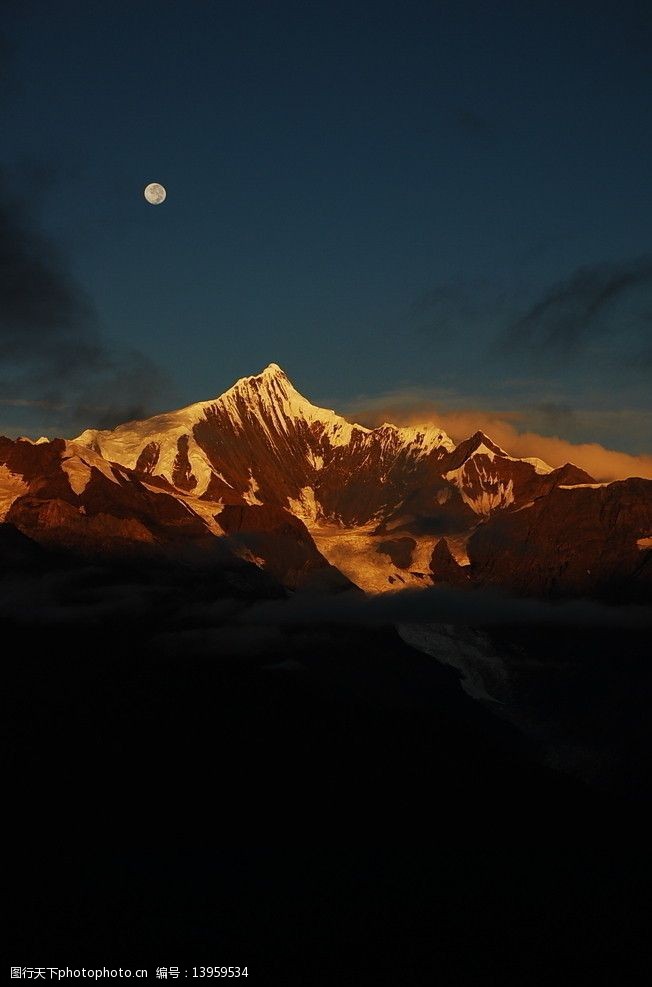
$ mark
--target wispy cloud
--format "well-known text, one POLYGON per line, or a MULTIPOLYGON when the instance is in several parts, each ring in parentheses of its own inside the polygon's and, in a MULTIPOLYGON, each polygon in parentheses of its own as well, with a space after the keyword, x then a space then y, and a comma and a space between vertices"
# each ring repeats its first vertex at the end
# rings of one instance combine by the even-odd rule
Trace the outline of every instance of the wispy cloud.
POLYGON ((451 116, 455 126, 468 135, 483 137, 492 134, 493 128, 488 118, 477 110, 471 106, 458 106, 452 110, 451 116))
POLYGON ((534 303, 508 326, 500 340, 502 348, 508 351, 528 347, 554 356, 559 354, 566 356, 577 351, 606 329, 605 317, 614 307, 638 290, 647 294, 652 291, 652 258, 646 257, 627 262, 603 264, 583 267, 574 272, 570 277, 553 285, 534 303))
POLYGON ((445 350, 446 364, 462 364, 467 375, 486 373, 488 367, 501 368, 501 382, 506 372, 528 373, 535 369, 537 374, 552 383, 552 375, 571 370, 578 384, 593 377, 641 386, 641 374, 649 369, 652 302, 652 256, 583 266, 534 293, 526 285, 533 275, 532 269, 525 278, 517 263, 510 283, 507 279, 490 281, 458 277, 439 284, 418 296, 403 316, 420 337, 429 337, 445 350), (590 364, 581 361, 590 353, 590 364))
POLYGON ((0 396, 0 406, 19 408, 40 408, 57 411, 63 409, 65 405, 46 400, 35 400, 20 398, 8 398, 0 396))

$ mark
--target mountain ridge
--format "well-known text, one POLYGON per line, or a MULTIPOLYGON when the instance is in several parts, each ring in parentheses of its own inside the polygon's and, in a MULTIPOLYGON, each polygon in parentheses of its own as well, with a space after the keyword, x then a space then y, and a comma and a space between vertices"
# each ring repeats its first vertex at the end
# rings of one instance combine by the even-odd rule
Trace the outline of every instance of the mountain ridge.
MULTIPOLYGON (((204 433, 206 421, 212 420, 223 426, 228 423, 239 435, 248 427, 262 424, 264 436, 281 448, 291 425, 304 434, 298 436, 311 447, 310 465, 318 471, 324 467, 318 447, 323 446, 331 451, 353 443, 378 442, 387 446, 420 446, 421 454, 437 446, 451 450, 455 445, 443 431, 432 425, 426 428, 401 427, 386 423, 374 429, 350 421, 331 410, 314 405, 298 392, 278 364, 272 363, 259 373, 241 378, 220 396, 146 419, 125 423, 110 430, 86 429, 74 441, 90 446, 109 458, 136 469, 141 455, 152 442, 160 447, 139 461, 145 472, 161 471, 172 483, 175 462, 179 451, 179 440, 187 436, 187 442, 183 442, 194 482, 193 489, 200 495, 207 493, 212 473, 216 480, 222 476, 220 466, 207 461, 206 449, 197 440, 196 429, 204 433)), ((219 484, 212 482, 211 494, 220 489, 219 484)))
MULTIPOLYGON (((537 487, 539 477, 553 475, 547 490, 557 477, 552 467, 513 458, 481 431, 456 445, 438 425, 398 426, 389 423, 370 429, 314 404, 299 393, 279 365, 272 363, 258 374, 242 378, 220 396, 144 420, 122 424, 111 430, 85 430, 74 441, 91 447, 106 458, 141 472, 161 475, 178 488, 228 504, 241 498, 250 503, 273 502, 289 508, 309 522, 325 521, 353 525, 381 522, 413 495, 416 487, 432 486, 438 476, 456 503, 455 512, 483 514, 523 499, 526 493, 513 487, 537 487), (365 498, 360 490, 354 497, 343 497, 343 480, 349 485, 364 482, 369 489, 365 498), (475 456, 484 469, 463 471, 466 463, 475 456), (508 463, 522 463, 517 479, 508 463)), ((578 470, 576 482, 592 482, 590 475, 578 470)))
POLYGON ((515 458, 480 430, 457 444, 436 424, 402 427, 387 423, 371 429, 317 406, 300 394, 277 363, 238 381, 219 397, 107 430, 87 429, 74 440, 0 440, 0 517, 39 542, 98 553, 145 551, 178 557, 213 556, 221 544, 225 555, 264 569, 291 591, 319 580, 337 589, 352 583, 372 592, 450 581, 464 586, 496 584, 534 594, 607 592, 612 576, 621 588, 634 578, 638 595, 647 593, 652 522, 652 482, 632 479, 619 485, 597 484, 589 474, 570 463, 554 468, 534 457, 515 458))

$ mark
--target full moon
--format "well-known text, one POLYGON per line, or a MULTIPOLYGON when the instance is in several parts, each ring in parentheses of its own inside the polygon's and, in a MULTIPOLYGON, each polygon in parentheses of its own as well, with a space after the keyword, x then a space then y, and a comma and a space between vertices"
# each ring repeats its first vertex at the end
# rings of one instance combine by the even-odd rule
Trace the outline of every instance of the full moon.
POLYGON ((160 183, 151 183, 146 186, 143 193, 146 200, 151 204, 160 204, 166 199, 166 190, 160 183))

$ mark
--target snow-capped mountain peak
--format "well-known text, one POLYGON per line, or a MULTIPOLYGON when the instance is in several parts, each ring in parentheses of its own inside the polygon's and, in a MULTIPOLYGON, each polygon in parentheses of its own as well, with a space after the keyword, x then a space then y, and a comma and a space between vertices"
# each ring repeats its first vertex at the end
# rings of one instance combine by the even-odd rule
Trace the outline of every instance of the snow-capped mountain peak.
POLYGON ((548 486, 556 482, 554 472, 544 464, 514 459, 481 430, 457 445, 434 423, 399 427, 387 422, 373 429, 345 419, 334 411, 314 405, 297 390, 283 369, 273 362, 256 374, 243 377, 218 397, 140 421, 125 423, 112 430, 86 430, 75 441, 110 461, 146 475, 161 477, 184 493, 222 504, 273 504, 290 510, 311 525, 326 523, 361 525, 430 511, 436 501, 438 512, 456 517, 456 524, 470 523, 471 518, 518 505, 533 497, 544 479, 548 486))
POLYGON ((215 402, 227 410, 234 424, 244 426, 246 419, 252 414, 263 419, 269 416, 283 432, 287 433, 288 424, 293 421, 323 424, 332 442, 342 444, 350 441, 352 429, 367 434, 370 430, 360 425, 350 423, 330 409, 315 406, 297 391, 284 371, 276 363, 271 363, 259 374, 241 378, 215 402))
POLYGON ((299 393, 279 364, 272 363, 259 373, 241 378, 221 396, 141 421, 128 422, 112 430, 86 430, 75 440, 113 461, 144 473, 158 474, 182 490, 229 502, 242 496, 247 502, 258 502, 261 495, 281 503, 311 503, 311 517, 327 514, 315 487, 323 487, 329 474, 337 474, 339 481, 350 470, 340 461, 352 458, 368 464, 376 461, 381 475, 402 455, 414 460, 449 451, 454 447, 448 436, 434 425, 400 428, 388 423, 374 430, 347 420, 332 410, 316 406, 299 393))
MULTIPOLYGON (((522 546, 539 524, 545 552, 549 515, 560 530, 571 516, 573 529, 586 530, 585 516, 593 518, 589 534, 573 541, 579 561, 565 581, 581 589, 605 573, 588 549, 621 527, 611 521, 627 505, 627 542, 618 543, 628 576, 639 571, 650 530, 649 480, 597 486, 588 474, 568 464, 554 469, 537 458, 514 458, 481 430, 456 445, 435 423, 399 427, 387 422, 374 429, 352 422, 305 399, 276 363, 257 374, 242 378, 218 397, 110 430, 87 430, 74 441, 0 440, 0 519, 42 542, 88 552, 212 557, 216 547, 228 559, 236 558, 268 569, 290 587, 301 586, 312 571, 329 574, 324 557, 357 584, 373 591, 428 584, 430 578, 467 585, 470 571, 478 582, 491 578, 502 584, 513 572, 540 585, 538 563, 523 573, 522 546), (515 555, 511 559, 495 550, 504 543, 503 531, 514 531, 515 555)), ((559 584, 559 551, 554 537, 541 572, 545 587, 559 584)))

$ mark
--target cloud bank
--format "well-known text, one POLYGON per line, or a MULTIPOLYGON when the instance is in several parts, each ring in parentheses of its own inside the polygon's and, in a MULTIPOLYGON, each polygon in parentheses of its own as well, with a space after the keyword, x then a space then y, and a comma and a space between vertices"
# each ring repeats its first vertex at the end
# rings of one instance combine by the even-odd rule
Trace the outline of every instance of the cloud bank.
POLYGON ((596 442, 575 443, 556 435, 544 435, 528 426, 528 418, 555 427, 574 414, 570 409, 555 405, 545 405, 522 411, 499 411, 479 407, 475 408, 446 410, 445 399, 429 399, 423 389, 405 389, 385 394, 373 399, 361 399, 347 407, 347 415, 371 427, 390 421, 398 425, 412 425, 430 422, 442 428, 458 443, 478 430, 482 430, 510 454, 519 457, 539 457, 555 468, 571 461, 602 482, 634 476, 652 478, 652 455, 634 455, 608 448, 596 442))
POLYGON ((497 590, 485 589, 471 591, 439 586, 370 596, 354 593, 344 593, 331 597, 296 594, 289 601, 270 600, 256 605, 238 617, 243 623, 270 626, 316 621, 350 624, 358 622, 371 625, 406 622, 451 624, 475 627, 530 625, 561 627, 604 627, 640 629, 652 626, 652 608, 643 606, 608 606, 586 599, 573 600, 555 603, 533 598, 516 598, 497 590))

